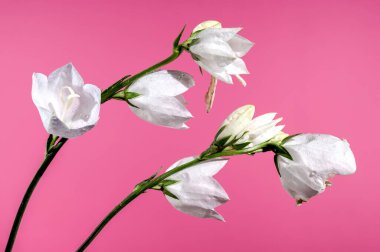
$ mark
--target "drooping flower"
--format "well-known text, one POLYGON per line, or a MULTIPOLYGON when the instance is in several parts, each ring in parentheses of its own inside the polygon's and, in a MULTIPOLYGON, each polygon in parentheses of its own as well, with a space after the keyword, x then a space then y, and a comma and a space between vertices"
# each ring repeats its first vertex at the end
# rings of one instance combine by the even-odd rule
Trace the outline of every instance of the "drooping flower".
MULTIPOLYGON (((165 195, 169 202, 178 210, 193 216, 204 218, 212 218, 224 221, 224 219, 214 208, 223 204, 229 200, 229 197, 222 187, 213 177, 216 174, 225 166, 228 160, 226 159, 211 159, 200 163, 172 175, 167 179, 177 181, 165 188, 176 197, 165 195)), ((191 161, 195 158, 189 157, 180 160, 173 164, 167 171, 171 170, 178 166, 191 161)))
POLYGON ((292 160, 280 155, 276 155, 276 161, 281 180, 283 186, 294 199, 299 203, 306 202, 312 197, 324 191, 327 185, 331 185, 328 179, 336 175, 349 175, 355 173, 356 169, 356 164, 354 154, 350 148, 349 144, 346 140, 342 140, 334 136, 322 134, 302 134, 289 137, 282 146, 288 151, 291 156, 292 160))
POLYGON ((223 141, 226 146, 233 141, 235 145, 239 145, 243 144, 245 148, 251 148, 255 146, 265 142, 273 138, 278 134, 279 134, 284 127, 283 125, 275 126, 283 119, 281 118, 274 120, 276 113, 269 113, 253 118, 253 116, 256 108, 252 105, 246 105, 239 108, 229 115, 225 120, 221 126, 218 134, 215 141, 223 141))
POLYGON ((90 84, 85 84, 82 78, 73 65, 70 63, 52 72, 49 76, 39 73, 34 73, 32 77, 33 82, 32 87, 32 99, 38 110, 45 128, 48 133, 65 138, 73 138, 81 135, 93 128, 99 119, 101 91, 97 86, 90 84))
POLYGON ((189 51, 199 66, 206 71, 210 73, 212 77, 208 91, 206 95, 206 99, 207 113, 211 110, 213 103, 218 79, 226 83, 232 84, 233 82, 231 76, 235 76, 245 87, 247 82, 240 76, 243 74, 249 74, 245 63, 241 58, 250 50, 253 45, 252 42, 237 34, 242 28, 222 28, 221 23, 214 21, 206 21, 196 26, 190 39, 189 51))
POLYGON ((180 129, 188 128, 188 126, 184 123, 192 117, 191 113, 186 109, 185 104, 186 103, 182 95, 181 95, 194 85, 193 79, 190 75, 183 72, 170 70, 161 70, 147 75, 139 79, 128 88, 128 92, 138 93, 137 97, 130 99, 130 103, 134 105, 129 107, 136 115, 142 119, 157 125, 180 129))
POLYGON ((245 81, 239 76, 242 74, 249 74, 244 62, 241 58, 250 50, 253 45, 253 43, 241 36, 237 34, 242 28, 221 28, 220 22, 212 21, 207 21, 197 26, 193 32, 197 33, 194 37, 193 41, 190 45, 189 49, 199 66, 216 78, 227 83, 232 84, 232 80, 231 75, 235 76, 245 85, 245 81))

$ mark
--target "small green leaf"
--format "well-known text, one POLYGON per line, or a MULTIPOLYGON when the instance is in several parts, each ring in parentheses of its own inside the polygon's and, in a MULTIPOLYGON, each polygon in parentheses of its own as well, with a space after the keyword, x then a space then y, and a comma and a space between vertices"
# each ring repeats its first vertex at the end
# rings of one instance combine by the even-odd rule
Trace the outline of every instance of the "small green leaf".
POLYGON ((289 152, 282 146, 276 146, 276 154, 278 154, 282 156, 291 160, 293 160, 293 159, 289 152))
POLYGON ((173 43, 173 48, 176 49, 178 47, 179 43, 179 42, 186 27, 186 25, 184 25, 184 26, 179 34, 176 38, 174 42, 173 43))
POLYGON ((166 187, 174 184, 178 182, 179 181, 174 180, 166 179, 168 180, 163 180, 161 183, 163 187, 166 187))
POLYGON ((214 139, 216 140, 218 137, 226 127, 228 125, 223 125, 218 131, 216 134, 214 139))
POLYGON ((164 194, 175 199, 179 200, 177 196, 176 196, 168 190, 165 188, 164 187, 163 192, 164 194))
POLYGON ((197 54, 191 53, 190 54, 193 60, 197 61, 201 61, 200 60, 199 56, 195 55, 197 54))
POLYGON ((277 162, 278 155, 275 155, 274 157, 274 161, 276 169, 280 177, 281 177, 281 176, 278 165, 278 160, 277 162))
POLYGON ((125 94, 125 99, 132 99, 137 97, 141 95, 140 94, 135 92, 130 92, 126 91, 125 94))
POLYGON ((125 101, 129 104, 127 105, 129 105, 135 108, 140 109, 140 108, 133 104, 128 100, 125 101))
POLYGON ((301 134, 303 133, 297 133, 299 134, 290 135, 283 139, 281 142, 283 144, 290 140, 292 138, 301 134))
POLYGON ((215 145, 219 147, 224 147, 227 142, 230 138, 230 136, 226 136, 219 140, 214 142, 214 146, 215 145))
POLYGON ((251 142, 246 142, 244 143, 238 144, 234 144, 233 147, 235 150, 241 150, 248 146, 250 143, 251 142))

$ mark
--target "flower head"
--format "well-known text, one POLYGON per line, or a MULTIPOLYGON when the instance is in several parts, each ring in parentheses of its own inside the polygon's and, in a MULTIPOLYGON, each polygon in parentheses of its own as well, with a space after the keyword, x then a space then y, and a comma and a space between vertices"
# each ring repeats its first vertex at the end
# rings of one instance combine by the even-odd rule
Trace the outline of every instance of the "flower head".
POLYGON ((251 148, 267 141, 273 138, 278 134, 279 134, 284 127, 283 125, 277 126, 277 124, 283 119, 281 118, 274 120, 276 113, 269 113, 253 118, 255 107, 252 105, 246 105, 239 108, 227 117, 221 126, 215 140, 216 142, 220 141, 224 143, 225 146, 231 144, 234 146, 244 146, 244 148, 251 148))
POLYGON ((231 84, 233 83, 231 76, 235 76, 245 87, 247 82, 240 76, 243 74, 249 74, 249 73, 244 62, 241 58, 250 50, 254 43, 237 34, 242 28, 222 28, 221 22, 215 21, 205 21, 194 28, 192 35, 189 40, 190 41, 188 49, 192 56, 200 67, 211 74, 211 81, 206 96, 206 108, 207 112, 210 112, 214 99, 218 80, 231 84))
POLYGON ((328 179, 336 175, 348 175, 353 174, 356 170, 356 164, 354 156, 347 141, 338 138, 334 136, 321 134, 302 134, 289 137, 282 146, 288 151, 291 156, 292 160, 277 154, 276 161, 281 178, 282 185, 289 193, 299 203, 307 201, 312 197, 324 191, 327 185, 329 185, 328 179))
POLYGON ((32 78, 33 82, 32 89, 32 99, 38 110, 45 128, 48 133, 58 136, 68 138, 78 137, 94 127, 99 118, 101 92, 99 88, 91 84, 85 84, 80 75, 71 63, 56 70, 48 76, 40 73, 34 73, 32 78))
MULTIPOLYGON (((195 216, 203 218, 213 218, 224 221, 223 218, 214 208, 227 202, 229 198, 227 194, 219 183, 212 177, 220 171, 226 164, 228 160, 226 159, 213 159, 205 161, 186 169, 172 175, 168 179, 176 181, 177 182, 166 187, 166 188, 174 197, 170 196, 166 194, 166 197, 173 207, 182 212, 195 216)), ((171 170, 180 165, 193 160, 193 157, 189 157, 180 160, 173 164, 167 171, 171 170)))
POLYGON ((191 113, 186 109, 185 104, 186 102, 181 94, 187 91, 190 87, 194 86, 193 78, 188 74, 179 71, 165 70, 161 70, 147 75, 139 79, 128 88, 128 92, 138 93, 138 96, 130 100, 130 103, 134 106, 130 106, 131 110, 139 117, 142 119, 155 124, 168 127, 181 129, 188 128, 185 123, 188 120, 192 117, 191 113))
POLYGON ((207 21, 202 23, 195 28, 195 35, 193 41, 190 45, 189 50, 200 67, 208 72, 217 79, 218 79, 227 83, 232 84, 232 80, 231 75, 235 75, 244 86, 246 82, 239 76, 242 74, 249 74, 244 62, 241 58, 250 50, 253 45, 253 43, 241 36, 237 34, 242 28, 221 28, 221 23, 214 21, 207 21))

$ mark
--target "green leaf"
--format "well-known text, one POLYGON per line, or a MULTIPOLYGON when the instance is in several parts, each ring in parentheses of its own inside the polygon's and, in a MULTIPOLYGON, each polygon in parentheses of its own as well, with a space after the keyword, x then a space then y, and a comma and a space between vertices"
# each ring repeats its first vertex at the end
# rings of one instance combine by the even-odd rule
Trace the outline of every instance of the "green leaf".
POLYGON ((174 180, 166 179, 168 180, 163 180, 161 183, 162 186, 165 187, 172 185, 178 182, 179 181, 174 180))
POLYGON ((165 188, 164 187, 163 192, 164 194, 175 199, 179 200, 177 196, 176 196, 168 190, 165 188))
POLYGON ((283 144, 290 140, 292 138, 301 134, 303 133, 297 133, 299 134, 290 135, 283 139, 281 142, 283 144))
POLYGON ((127 105, 129 105, 135 108, 140 109, 140 108, 133 104, 128 100, 125 101, 129 104, 127 105))
POLYGON ((282 156, 291 160, 293 160, 293 159, 289 152, 282 146, 276 146, 276 151, 275 149, 276 154, 278 154, 282 156))
POLYGON ((179 34, 176 38, 173 43, 173 48, 176 49, 178 47, 179 43, 179 42, 186 27, 186 25, 184 25, 184 26, 179 34))
POLYGON ((228 125, 225 125, 221 127, 216 134, 214 139, 216 140, 218 137, 226 127, 228 125))
POLYGON ((132 99, 137 97, 141 95, 140 94, 135 92, 130 92, 126 91, 125 94, 125 99, 132 99))
POLYGON ((227 142, 230 138, 230 136, 226 136, 219 140, 214 142, 214 146, 215 145, 219 147, 224 147, 227 142))
POLYGON ((246 142, 244 143, 238 144, 234 144, 233 147, 235 150, 241 150, 248 146, 250 143, 251 142, 246 142))
POLYGON ((193 60, 198 61, 200 61, 200 59, 196 54, 192 53, 190 53, 191 56, 193 60))
POLYGON ((278 155, 275 155, 274 157, 274 161, 276 169, 280 177, 281 177, 281 176, 278 165, 278 160, 277 162, 278 155))

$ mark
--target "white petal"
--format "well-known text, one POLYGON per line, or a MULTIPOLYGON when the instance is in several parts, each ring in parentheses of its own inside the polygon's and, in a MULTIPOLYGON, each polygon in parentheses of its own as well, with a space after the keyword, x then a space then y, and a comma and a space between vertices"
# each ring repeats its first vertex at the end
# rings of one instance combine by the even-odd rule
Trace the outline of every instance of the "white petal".
POLYGON ((211 20, 207 21, 205 21, 199 24, 193 29, 192 33, 196 33, 195 32, 210 28, 222 28, 221 23, 217 21, 211 20))
POLYGON ((337 174, 342 175, 348 175, 356 172, 356 164, 354 156, 347 142, 331 135, 315 134, 302 134, 293 137, 283 145, 293 158, 293 161, 283 157, 277 158, 282 183, 284 187, 294 198, 306 201, 316 194, 324 191, 327 179, 337 174))
MULTIPOLYGON (((169 177, 169 179, 177 180, 178 182, 167 187, 167 189, 179 198, 177 199, 167 196, 166 197, 171 204, 178 210, 191 215, 204 218, 214 218, 220 220, 224 220, 222 216, 215 211, 214 208, 228 201, 229 197, 222 187, 212 176, 216 174, 226 164, 228 160, 224 159, 216 159, 212 160, 208 160, 179 172, 169 177)), ((182 164, 194 159, 190 157, 181 160, 172 165, 168 170, 170 170, 182 164)))
POLYGON ((48 83, 47 76, 44 75, 40 73, 34 73, 32 76, 32 98, 35 105, 39 107, 43 107, 47 109, 48 107, 48 99, 47 101, 48 93, 48 83))
POLYGON ((101 90, 95 86, 88 84, 83 86, 83 81, 76 69, 70 63, 55 71, 47 77, 41 74, 33 74, 32 98, 38 109, 44 126, 48 133, 53 134, 57 136, 69 138, 76 137, 83 134, 94 127, 99 118, 100 100, 101 90))
POLYGON ((181 102, 175 97, 160 97, 144 96, 140 96, 131 100, 131 103, 139 108, 130 107, 135 114, 142 119, 157 125, 165 126, 173 128, 182 129, 188 128, 185 124, 186 121, 193 117, 191 114, 181 102))
POLYGON ((255 117, 252 121, 252 122, 250 126, 250 130, 251 128, 252 130, 256 128, 261 127, 261 126, 271 122, 274 118, 276 115, 276 113, 268 113, 255 117))
POLYGON ((231 76, 226 72, 224 68, 218 68, 218 70, 214 70, 212 64, 210 65, 208 61, 196 61, 199 66, 205 70, 211 75, 217 79, 222 81, 228 84, 232 84, 233 82, 231 76))
POLYGON ((85 84, 79 93, 80 95, 79 100, 78 98, 79 103, 71 118, 70 128, 75 129, 82 128, 87 126, 94 125, 98 122, 99 118, 100 109, 101 95, 101 90, 97 86, 90 84, 85 84))
POLYGON ((180 71, 168 70, 161 70, 147 75, 139 79, 135 82, 129 87, 128 91, 134 92, 148 96, 176 96, 185 92, 191 87, 194 86, 194 81, 191 75, 180 71))
POLYGON ((73 87, 79 87, 85 83, 79 73, 73 65, 74 64, 70 63, 59 68, 53 72, 48 76, 49 88, 50 86, 51 90, 56 90, 56 89, 66 85, 69 85, 73 87))
POLYGON ((255 108, 253 105, 246 105, 239 108, 233 112, 226 118, 221 127, 225 126, 224 130, 221 132, 217 138, 217 140, 219 140, 225 137, 230 136, 234 137, 235 136, 240 136, 247 128, 250 123, 252 118, 254 114, 255 108))
POLYGON ((228 41, 232 39, 241 29, 242 28, 208 28, 210 29, 206 29, 200 32, 197 36, 200 40, 211 38, 215 38, 220 39, 224 41, 228 41))
MULTIPOLYGON (((252 140, 251 141, 252 145, 255 146, 259 144, 263 143, 273 138, 279 133, 281 132, 281 131, 284 127, 284 125, 280 125, 280 126, 273 127, 269 127, 267 128, 258 135, 254 136, 252 140)), ((250 137, 252 137, 251 135, 250 137)))
POLYGON ((247 69, 245 64, 243 60, 239 58, 237 58, 230 64, 225 67, 225 69, 227 73, 232 75, 245 74, 249 74, 249 72, 247 69))
POLYGON ((216 70, 221 67, 224 67, 232 63, 236 58, 235 53, 228 44, 222 40, 213 38, 214 39, 208 39, 198 43, 196 43, 190 47, 190 51, 197 57, 202 61, 206 62, 207 60, 209 66, 214 70, 216 70))
POLYGON ((58 136, 66 138, 74 138, 82 135, 93 128, 95 126, 93 125, 83 125, 83 127, 74 129, 67 127, 68 126, 55 116, 52 116, 47 129, 47 132, 56 136, 58 136))
MULTIPOLYGON (((172 179, 186 179, 186 177, 190 177, 205 176, 211 177, 215 175, 227 164, 228 160, 229 159, 218 158, 217 159, 213 159, 204 161, 196 165, 186 169, 183 171, 176 173, 169 177, 172 179)), ((170 166, 167 170, 168 171, 169 171, 183 164, 190 162, 190 161, 194 160, 194 157, 187 157, 180 160, 179 160, 170 166)))
POLYGON ((236 54, 237 57, 242 57, 251 49, 254 44, 252 42, 245 38, 237 34, 232 38, 232 39, 227 42, 236 54))

